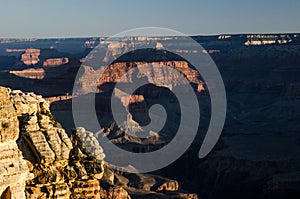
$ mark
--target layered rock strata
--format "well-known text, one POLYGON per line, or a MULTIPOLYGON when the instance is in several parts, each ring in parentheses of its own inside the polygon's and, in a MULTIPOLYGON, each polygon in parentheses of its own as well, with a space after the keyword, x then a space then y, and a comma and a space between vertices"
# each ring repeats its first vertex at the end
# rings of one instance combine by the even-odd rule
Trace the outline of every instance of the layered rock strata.
POLYGON ((116 198, 129 198, 128 193, 123 189, 113 186, 106 188, 102 187, 100 181, 104 173, 104 162, 103 160, 105 156, 101 147, 91 132, 88 132, 81 128, 72 135, 73 143, 65 131, 54 118, 49 109, 49 103, 40 96, 33 93, 24 93, 20 91, 0 87, 0 150, 0 182, 0 196, 6 198, 93 198, 109 197, 111 194, 116 198), (94 141, 92 145, 88 145, 87 139, 94 141))
POLYGON ((200 92, 205 89, 203 83, 200 79, 200 74, 196 70, 191 68, 187 62, 183 61, 170 61, 166 62, 153 62, 149 63, 143 62, 122 62, 114 63, 108 66, 100 77, 100 72, 103 68, 95 69, 88 66, 84 66, 83 71, 84 71, 82 76, 79 80, 77 88, 77 92, 81 93, 85 93, 94 92, 98 88, 97 92, 101 92, 107 85, 114 83, 131 83, 137 78, 141 78, 145 75, 148 79, 148 82, 161 82, 165 84, 172 90, 173 87, 180 85, 180 82, 176 81, 179 78, 176 73, 171 73, 164 70, 162 66, 167 66, 171 68, 175 69, 181 73, 190 83, 197 85, 196 89, 200 92), (129 72, 132 69, 139 66, 147 66, 147 70, 142 70, 138 69, 139 71, 135 77, 135 73, 129 72))
POLYGON ((17 116, 18 116, 15 110, 14 105, 10 99, 9 94, 10 90, 6 88, 0 87, 0 194, 1 198, 6 198, 21 199, 25 198, 25 181, 32 177, 29 172, 26 162, 23 158, 21 151, 20 151, 16 142, 19 136, 19 122, 17 116))
MULTIPOLYGON (((92 198, 98 199, 103 198, 126 199, 130 199, 130 194, 137 198, 151 197, 158 198, 198 198, 195 194, 182 193, 177 181, 162 178, 158 176, 153 176, 145 174, 129 174, 121 173, 110 168, 104 162, 105 154, 97 139, 98 135, 88 131, 81 127, 73 130, 70 139, 65 131, 55 119, 49 109, 49 103, 40 96, 33 93, 24 93, 18 90, 11 90, 0 86, 0 183, 0 198, 25 198, 34 199, 59 198, 63 199, 68 198, 76 199, 83 198, 92 198)), ((107 133, 102 130, 103 136, 107 133)))
POLYGON ((45 70, 41 68, 36 68, 38 69, 32 68, 28 68, 30 69, 18 70, 13 70, 8 73, 13 74, 17 76, 31 79, 40 79, 38 80, 44 79, 45 75, 45 70))
POLYGON ((25 50, 25 51, 21 56, 21 60, 24 64, 28 66, 33 65, 34 65, 38 64, 40 60, 39 57, 41 52, 40 49, 29 48, 25 50))
POLYGON ((69 58, 50 58, 46 60, 43 63, 43 67, 54 67, 62 65, 69 63, 69 58))

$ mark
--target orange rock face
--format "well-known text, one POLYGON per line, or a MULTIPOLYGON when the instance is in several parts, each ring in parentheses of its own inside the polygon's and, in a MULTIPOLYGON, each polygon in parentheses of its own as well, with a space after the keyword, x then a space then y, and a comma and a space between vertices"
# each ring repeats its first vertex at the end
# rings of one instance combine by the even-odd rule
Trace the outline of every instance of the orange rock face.
POLYGON ((28 66, 32 65, 36 65, 40 60, 39 59, 40 53, 40 49, 28 48, 30 49, 26 49, 24 53, 23 53, 21 57, 21 61, 26 65, 28 66))
POLYGON ((142 62, 123 62, 115 63, 107 67, 100 78, 100 71, 102 68, 95 70, 91 67, 88 66, 84 66, 84 75, 80 79, 80 92, 85 93, 100 91, 101 86, 105 85, 109 83, 132 83, 134 78, 130 72, 127 75, 126 73, 137 66, 141 66, 147 64, 149 70, 143 72, 147 77, 150 82, 169 82, 170 84, 169 86, 171 90, 173 86, 178 85, 178 82, 173 84, 171 83, 178 79, 178 76, 175 74, 171 74, 163 69, 159 70, 159 66, 167 66, 175 69, 185 76, 188 81, 197 85, 198 91, 202 91, 203 87, 203 83, 200 79, 200 75, 197 70, 190 68, 187 62, 183 61, 170 61, 166 62, 154 62, 150 63, 142 62))
POLYGON ((40 68, 36 69, 32 68, 28 69, 26 69, 18 71, 10 71, 10 73, 15 75, 21 77, 32 79, 44 79, 45 75, 45 73, 44 69, 40 68))
POLYGON ((69 63, 69 58, 49 58, 51 59, 47 59, 45 62, 44 60, 43 67, 54 67, 62 65, 69 63))

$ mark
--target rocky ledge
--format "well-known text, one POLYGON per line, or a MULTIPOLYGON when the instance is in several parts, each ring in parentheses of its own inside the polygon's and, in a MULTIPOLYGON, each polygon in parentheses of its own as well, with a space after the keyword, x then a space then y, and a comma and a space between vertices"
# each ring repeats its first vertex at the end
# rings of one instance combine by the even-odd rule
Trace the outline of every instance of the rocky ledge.
POLYGON ((179 188, 179 182, 148 174, 127 174, 121 173, 110 168, 104 162, 105 154, 94 134, 87 131, 83 128, 74 129, 71 138, 54 118, 49 109, 49 103, 40 96, 33 93, 24 93, 18 90, 12 90, 8 88, 0 87, 0 198, 40 198, 44 199, 49 198, 107 198, 122 199, 135 198, 197 198, 197 195, 186 193, 179 188))
POLYGON ((102 149, 98 142, 94 142, 97 154, 96 158, 92 157, 89 153, 85 154, 85 148, 76 140, 86 134, 83 130, 75 131, 73 138, 73 144, 65 131, 54 118, 49 109, 49 103, 40 96, 33 93, 26 93, 16 90, 0 87, 0 159, 0 191, 1 197, 18 198, 102 198, 113 196, 116 198, 130 198, 127 192, 120 187, 111 186, 104 189, 100 186, 100 180, 103 176, 104 172, 104 154, 102 149))

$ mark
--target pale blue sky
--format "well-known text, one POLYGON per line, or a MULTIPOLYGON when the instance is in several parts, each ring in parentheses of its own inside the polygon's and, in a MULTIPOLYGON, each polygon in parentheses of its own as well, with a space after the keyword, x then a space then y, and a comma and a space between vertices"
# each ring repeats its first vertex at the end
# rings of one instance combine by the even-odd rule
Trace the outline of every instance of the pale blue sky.
POLYGON ((72 37, 105 36, 111 36, 127 29, 150 26, 170 28, 189 35, 202 35, 228 33, 262 33, 285 32, 300 32, 300 1, 298 0, 193 0, 79 0, 0 0, 0 38, 27 38, 72 37))

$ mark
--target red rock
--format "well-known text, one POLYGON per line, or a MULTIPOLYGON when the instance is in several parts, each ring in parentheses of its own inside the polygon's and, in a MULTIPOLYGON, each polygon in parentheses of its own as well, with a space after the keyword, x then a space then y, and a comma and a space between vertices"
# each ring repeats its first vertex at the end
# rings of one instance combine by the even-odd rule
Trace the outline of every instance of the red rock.
MULTIPOLYGON (((88 66, 84 66, 84 75, 79 79, 80 81, 79 92, 84 93, 97 92, 101 92, 100 87, 108 83, 119 83, 123 75, 124 75, 130 70, 138 66, 141 66, 147 64, 149 65, 150 69, 149 71, 143 71, 148 77, 148 82, 174 82, 174 80, 178 79, 178 75, 169 73, 162 69, 160 70, 158 66, 167 66, 175 69, 185 76, 187 80, 191 83, 198 85, 198 91, 203 91, 203 83, 200 79, 200 75, 197 70, 190 68, 187 62, 183 61, 169 61, 167 62, 154 62, 150 63, 142 62, 121 62, 115 63, 107 67, 103 74, 99 77, 101 68, 96 70, 88 66)), ((129 75, 124 76, 122 83, 132 83, 134 78, 129 72, 129 75)), ((171 83, 173 85, 168 85, 171 90, 174 85, 171 83)), ((175 83, 178 85, 178 82, 175 83)))
POLYGON ((69 58, 49 58, 51 59, 47 59, 45 62, 44 60, 43 67, 54 67, 62 65, 69 63, 69 58))
POLYGON ((15 75, 21 77, 32 79, 44 79, 45 75, 45 73, 44 69, 38 68, 39 69, 29 68, 31 69, 27 69, 16 71, 10 71, 10 73, 15 75))
POLYGON ((39 59, 40 53, 40 49, 28 48, 30 49, 26 49, 24 53, 23 53, 21 57, 21 61, 26 65, 28 66, 31 65, 35 65, 41 60, 39 59))

